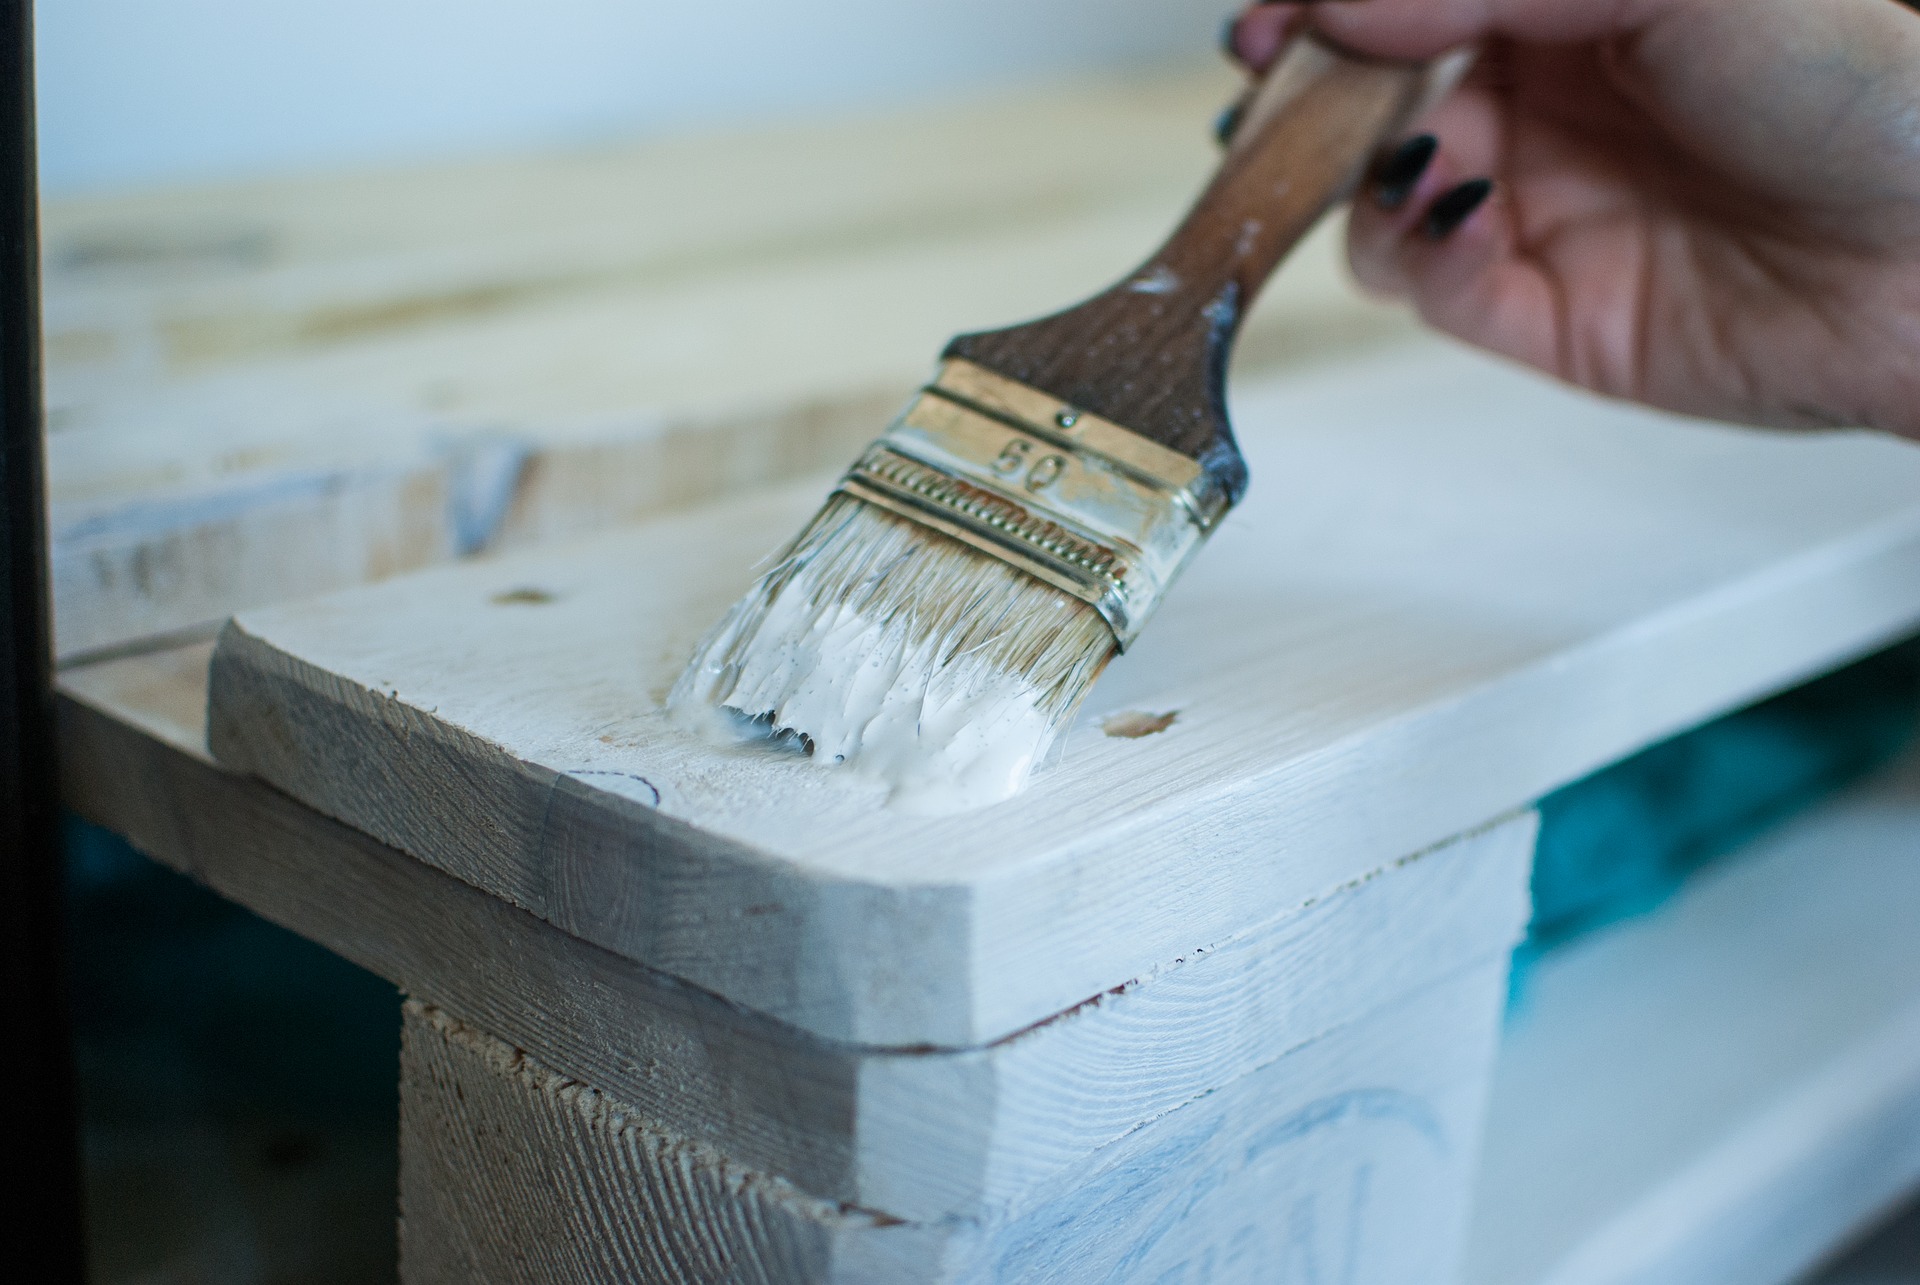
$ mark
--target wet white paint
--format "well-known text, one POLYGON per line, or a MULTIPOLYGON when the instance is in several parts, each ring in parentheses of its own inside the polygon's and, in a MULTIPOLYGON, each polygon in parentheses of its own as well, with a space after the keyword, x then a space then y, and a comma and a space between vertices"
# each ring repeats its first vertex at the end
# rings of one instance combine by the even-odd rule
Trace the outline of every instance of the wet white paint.
POLYGON ((1112 636, 1090 607, 962 545, 854 501, 837 499, 705 641, 668 700, 683 721, 702 722, 701 711, 718 706, 744 715, 762 734, 802 738, 813 762, 879 780, 888 788, 888 806, 919 814, 950 813, 997 802, 1021 791, 1112 651, 1112 636))

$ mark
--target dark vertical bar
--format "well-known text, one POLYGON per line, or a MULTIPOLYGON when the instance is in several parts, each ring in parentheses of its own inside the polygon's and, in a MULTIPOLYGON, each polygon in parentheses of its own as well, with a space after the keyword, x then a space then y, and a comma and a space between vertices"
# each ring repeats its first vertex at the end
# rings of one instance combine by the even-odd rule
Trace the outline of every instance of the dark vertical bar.
POLYGON ((79 1282, 84 1270, 76 1095, 64 989, 61 879, 54 753, 42 428, 32 0, 0 0, 0 503, 0 572, 6 579, 0 619, 0 970, 4 1025, 0 1032, 0 1127, 15 1195, 2 1199, 4 1259, 39 1282, 79 1282))

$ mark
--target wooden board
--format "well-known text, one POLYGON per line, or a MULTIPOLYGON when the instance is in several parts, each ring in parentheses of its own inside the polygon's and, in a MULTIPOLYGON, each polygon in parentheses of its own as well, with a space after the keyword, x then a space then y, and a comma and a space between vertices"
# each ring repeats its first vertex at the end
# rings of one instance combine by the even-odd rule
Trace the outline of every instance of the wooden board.
POLYGON ((256 782, 218 770, 198 751, 207 651, 202 647, 67 670, 62 728, 69 803, 174 865, 441 1006, 508 1038, 546 1062, 759 1169, 791 1179, 820 1195, 923 1220, 1007 1206, 1141 1123, 1258 1069, 1317 1036, 1441 975, 1504 956, 1522 927, 1534 819, 1530 814, 1378 871, 1275 921, 1154 968, 1092 1002, 982 1050, 873 1050, 810 1040, 582 941, 319 815, 256 782))
MULTIPOLYGON (((1920 1135, 1906 1120, 1920 1061, 1898 1043, 1912 964, 1911 855, 1920 826, 1912 775, 1896 776, 1806 820, 1691 887, 1671 909, 1560 955, 1505 1038, 1466 1278, 1473 1285, 1535 1285, 1583 1246, 1651 1245, 1654 1267, 1678 1261, 1743 1285, 1832 1248, 1900 1186, 1902 1153, 1883 1144, 1920 1135), (1707 1187, 1676 1205, 1676 1175, 1709 1175, 1707 1187), (1648 1117, 1668 1122, 1656 1135, 1638 1129, 1648 1117), (1650 1226, 1668 1208, 1688 1218, 1650 1226)), ((303 807, 279 792, 211 766, 202 747, 207 648, 191 648, 70 670, 61 704, 64 797, 91 819, 127 834, 145 851, 409 989, 481 1021, 555 1071, 632 1103, 663 1101, 632 1068, 661 1052, 674 1077, 717 1055, 713 1035, 656 1040, 647 1017, 647 973, 303 807), (598 1047, 571 1040, 561 1014, 606 1037, 598 1047), (497 951, 487 966, 466 967, 478 946, 497 951)), ((744 1133, 714 1134, 688 1113, 675 1127, 757 1157, 748 1167, 777 1172, 777 1155, 744 1133)), ((1603 1252, 1595 1279, 1632 1280, 1644 1260, 1603 1252)))
POLYGON ((1114 740, 1090 717, 1065 739, 1064 761, 1018 799, 956 818, 903 817, 882 807, 879 787, 791 756, 717 748, 667 722, 659 701, 700 634, 817 501, 821 485, 747 499, 563 551, 421 574, 339 596, 239 617, 216 650, 209 735, 222 760, 587 939, 818 1035, 869 1044, 967 1046, 989 1042, 1506 811, 1633 749, 1871 647, 1920 622, 1920 449, 1864 434, 1793 438, 1677 421, 1590 399, 1440 343, 1241 393, 1236 409, 1256 484, 1136 649, 1109 669, 1087 710, 1178 712, 1163 734, 1114 740))
POLYGON ((1812 813, 1701 874, 1657 913, 1603 930, 1540 961, 1505 1036, 1495 1087, 1467 1277, 1474 1285, 1786 1285, 1879 1218, 1920 1182, 1920 784, 1920 759, 1911 759, 1880 779, 1812 813))
POLYGON ((922 1223, 877 1219, 867 1210, 830 1205, 649 1122, 644 1113, 554 1073, 506 1044, 415 1006, 408 1011, 402 1083, 402 1273, 404 1281, 609 1282, 641 1279, 906 1285, 917 1282, 1311 1282, 1331 1279, 1361 1285, 1449 1282, 1459 1252, 1506 967, 1499 962, 1430 985, 1112 1143, 1025 1204, 998 1217, 922 1223))
MULTIPOLYGON (((877 432, 957 329, 1010 323, 1108 285, 1160 239, 1215 159, 1206 124, 1235 83, 1224 68, 1072 83, 1055 91, 849 121, 385 174, 318 177, 58 202, 48 211, 49 466, 58 651, 69 658, 214 623, 238 609, 348 585, 476 552, 587 532, 842 461, 877 432)), ((1252 319, 1240 364, 1247 370, 1405 329, 1402 312, 1363 300, 1344 280, 1337 237, 1322 234, 1284 275, 1252 319)))

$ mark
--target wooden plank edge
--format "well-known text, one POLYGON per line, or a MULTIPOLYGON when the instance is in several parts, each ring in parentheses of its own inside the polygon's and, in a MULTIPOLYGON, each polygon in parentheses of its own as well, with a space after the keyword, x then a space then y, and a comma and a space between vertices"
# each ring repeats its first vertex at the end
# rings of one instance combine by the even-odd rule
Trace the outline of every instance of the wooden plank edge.
MULTIPOLYGON (((1268 1030, 1235 1033, 1228 1045, 1171 1059, 1188 1073, 1120 1087, 1065 1125, 998 1108, 1007 1086, 1097 1074, 1117 1030, 1124 1032, 1142 1000, 1107 994, 989 1048, 962 1051, 877 1049, 821 1041, 587 943, 163 737, 68 692, 61 699, 63 788, 69 805, 169 866, 434 1003, 502 1035, 568 1074, 616 1093, 674 1127, 835 1200, 856 1200, 923 1218, 958 1214, 1003 1201, 1149 1119, 1219 1087, 1194 1075, 1242 1077, 1462 961, 1461 945, 1428 945, 1421 931, 1400 935, 1406 958, 1378 963, 1334 950, 1328 970, 1381 981, 1371 1002, 1306 1000, 1268 1030), (945 1164, 932 1166, 912 1146, 915 1102, 941 1122, 945 1164), (1047 1124, 1046 1144, 1019 1145, 1047 1124)), ((1473 887, 1447 889, 1451 901, 1472 900, 1478 918, 1423 921, 1444 939, 1467 938, 1504 951, 1520 922, 1502 898, 1477 895, 1485 881, 1522 883, 1534 820, 1528 813, 1489 835, 1501 860, 1477 860, 1477 849, 1452 854, 1453 867, 1473 873, 1473 887)), ((1300 927, 1318 942, 1350 903, 1335 896, 1300 927)), ((1234 954, 1230 943, 1212 962, 1217 976, 1234 954)))

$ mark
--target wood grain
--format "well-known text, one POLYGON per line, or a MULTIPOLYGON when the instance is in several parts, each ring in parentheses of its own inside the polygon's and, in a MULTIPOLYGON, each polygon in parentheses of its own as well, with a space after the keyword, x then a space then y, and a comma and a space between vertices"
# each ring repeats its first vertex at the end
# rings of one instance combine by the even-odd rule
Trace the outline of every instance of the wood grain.
POLYGON ((44 216, 50 286, 49 346, 57 372, 81 393, 108 377, 250 366, 265 357, 380 335, 391 337, 627 281, 656 288, 729 265, 765 266, 811 255, 918 242, 946 230, 1067 220, 1089 208, 1181 199, 1214 163, 1205 123, 1239 85, 1233 70, 1209 58, 1188 66, 1134 68, 953 102, 752 127, 604 141, 601 145, 347 171, 297 173, 250 181, 95 192, 50 199, 44 216))
POLYGON ((871 1226, 878 1220, 806 1195, 785 1181, 739 1169, 710 1148, 649 1126, 633 1109, 415 1001, 404 1007, 401 1089, 401 1277, 409 1285, 527 1282, 762 1282, 771 1285, 822 1278, 835 1234, 848 1221, 871 1226))
POLYGON ((905 1223, 814 1200, 660 1128, 616 1100, 555 1074, 510 1046, 416 1007, 409 1009, 403 1082, 403 1277, 408 1281, 825 1281, 868 1284, 1119 1281, 1308 1282, 1331 1279, 1363 1285, 1451 1281, 1460 1248, 1484 1102, 1484 1079, 1497 1037, 1503 962, 1437 981, 1115 1141, 1017 1207, 984 1218, 905 1223))
POLYGON ((868 1049, 812 1039, 579 940, 490 895, 330 821, 266 786, 213 767, 179 713, 203 708, 206 650, 201 648, 68 670, 62 707, 65 785, 70 804, 179 869, 605 1091, 757 1168, 792 1179, 816 1194, 926 1219, 1008 1205, 1122 1134, 1437 976, 1504 953, 1523 923, 1533 820, 1529 815, 1378 871, 1269 923, 1170 961, 1031 1030, 983 1049, 956 1052, 868 1049))
POLYGON ((699 636, 816 505, 825 485, 741 500, 563 551, 431 572, 312 603, 239 616, 215 654, 210 735, 216 754, 369 833, 599 944, 826 1038, 881 1045, 972 1046, 989 1042, 1507 811, 1636 748, 1871 648, 1920 624, 1920 449, 1865 434, 1791 438, 1681 421, 1580 395, 1439 343, 1243 393, 1238 415, 1249 452, 1273 480, 1237 509, 1137 646, 1108 669, 1056 767, 1019 798, 972 814, 928 818, 887 811, 880 785, 791 756, 717 744, 666 719, 660 700, 699 636), (1135 739, 1105 737, 1098 719, 1125 710, 1180 714, 1165 732, 1135 739))

